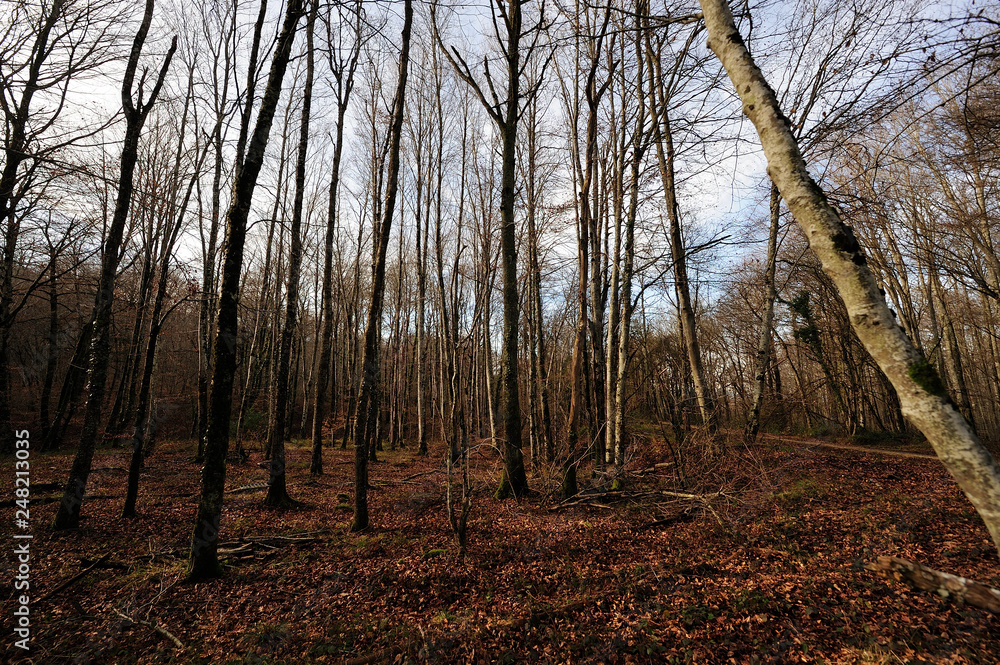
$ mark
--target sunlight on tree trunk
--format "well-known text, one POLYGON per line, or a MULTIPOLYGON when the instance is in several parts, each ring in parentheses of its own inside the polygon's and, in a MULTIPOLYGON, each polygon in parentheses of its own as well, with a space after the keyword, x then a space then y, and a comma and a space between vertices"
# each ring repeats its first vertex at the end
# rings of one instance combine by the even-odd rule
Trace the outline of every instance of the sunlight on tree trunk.
POLYGON ((1000 551, 1000 467, 947 396, 936 370, 916 349, 898 325, 868 267, 867 260, 850 227, 845 224, 810 175, 794 137, 773 92, 745 46, 726 0, 700 0, 709 34, 709 47, 723 64, 743 104, 743 110, 757 129, 768 163, 768 173, 809 240, 824 269, 836 285, 848 310, 855 332, 897 390, 904 414, 922 431, 982 518, 1000 551))

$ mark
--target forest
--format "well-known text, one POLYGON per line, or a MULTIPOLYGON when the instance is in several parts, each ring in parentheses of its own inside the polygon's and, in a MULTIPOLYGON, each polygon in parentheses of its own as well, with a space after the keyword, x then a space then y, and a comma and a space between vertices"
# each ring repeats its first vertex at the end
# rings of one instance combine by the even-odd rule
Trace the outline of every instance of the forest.
POLYGON ((0 101, 5 123, 0 171, 0 486, 5 496, 5 662, 34 663, 996 663, 1000 633, 1000 8, 974 0, 753 0, 606 0, 281 0, 5 0, 0 7, 0 101))

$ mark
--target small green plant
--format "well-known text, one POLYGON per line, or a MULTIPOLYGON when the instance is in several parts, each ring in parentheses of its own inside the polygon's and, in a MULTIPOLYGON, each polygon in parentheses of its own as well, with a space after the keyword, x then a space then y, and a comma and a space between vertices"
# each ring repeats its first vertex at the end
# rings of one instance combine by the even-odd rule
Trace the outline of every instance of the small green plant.
POLYGON ((823 491, 822 487, 812 478, 800 478, 791 484, 789 488, 782 492, 775 494, 776 499, 780 502, 786 504, 793 504, 817 498, 822 495, 823 491))

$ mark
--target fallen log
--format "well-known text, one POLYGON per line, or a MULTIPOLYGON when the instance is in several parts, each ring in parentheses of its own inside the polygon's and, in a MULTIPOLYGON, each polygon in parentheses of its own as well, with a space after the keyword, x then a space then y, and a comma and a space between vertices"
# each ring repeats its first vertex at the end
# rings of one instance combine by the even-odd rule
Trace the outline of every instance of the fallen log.
POLYGON ((905 583, 917 589, 935 593, 946 599, 951 598, 1000 615, 1000 591, 978 582, 962 577, 935 570, 914 562, 894 556, 879 556, 875 562, 866 562, 863 567, 868 570, 905 583))

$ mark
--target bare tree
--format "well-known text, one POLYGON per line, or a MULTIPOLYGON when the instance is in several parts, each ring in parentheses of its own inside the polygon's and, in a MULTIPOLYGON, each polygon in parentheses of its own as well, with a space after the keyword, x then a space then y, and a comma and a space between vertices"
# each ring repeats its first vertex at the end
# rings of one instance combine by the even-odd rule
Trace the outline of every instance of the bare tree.
POLYGON ((257 179, 263 163, 266 148, 298 22, 302 13, 302 0, 289 0, 276 46, 255 127, 243 162, 235 178, 232 201, 228 215, 223 252, 222 279, 217 315, 217 328, 213 351, 213 376, 200 501, 192 538, 190 580, 218 577, 222 572, 217 553, 228 447, 233 385, 235 377, 238 323, 239 291, 248 216, 257 179))
POLYGON ((380 397, 378 388, 380 332, 384 293, 386 255, 398 191, 400 151, 410 47, 410 39, 413 16, 412 0, 406 0, 397 83, 393 102, 388 141, 388 168, 386 176, 385 201, 377 220, 373 269, 372 295, 368 313, 362 362, 355 431, 355 497, 354 516, 351 531, 362 531, 369 527, 367 496, 369 454, 373 449, 380 412, 380 397))
POLYGON ((541 46, 540 42, 546 20, 543 3, 540 9, 536 23, 526 28, 523 24, 524 1, 520 0, 495 0, 491 4, 491 16, 506 68, 505 91, 490 70, 488 58, 483 58, 483 87, 459 50, 444 45, 437 24, 438 3, 432 4, 432 23, 436 40, 457 74, 474 92, 500 133, 502 174, 501 179, 501 246, 504 324, 501 360, 502 411, 504 426, 504 440, 503 447, 504 471, 496 494, 496 498, 523 497, 528 490, 523 458, 518 369, 518 325, 520 306, 517 285, 517 260, 516 225, 514 213, 517 127, 521 112, 521 99, 531 97, 538 89, 521 92, 520 84, 524 65, 541 46), (522 55, 522 38, 526 35, 532 36, 522 55), (506 94, 501 98, 497 90, 503 90, 506 94))
POLYGON ((857 335, 896 389, 905 415, 920 428, 980 515, 1000 551, 1000 467, 949 399, 933 366, 920 354, 898 325, 868 267, 867 260, 850 227, 845 224, 809 174, 798 145, 774 93, 748 51, 725 0, 700 0, 707 27, 710 47, 725 68, 743 104, 743 110, 756 127, 767 159, 769 175, 807 236, 824 269, 837 286, 857 335))
POLYGON ((53 526, 57 530, 74 528, 78 525, 81 506, 97 440, 105 393, 110 355, 110 339, 112 311, 122 239, 131 202, 140 135, 145 121, 159 94, 177 44, 175 36, 150 91, 148 100, 144 100, 145 73, 140 79, 135 101, 133 101, 133 88, 141 54, 152 18, 155 0, 146 0, 143 18, 135 37, 123 80, 121 96, 126 125, 121 160, 121 172, 114 214, 104 242, 102 261, 93 313, 94 324, 88 370, 89 390, 84 425, 79 445, 53 526))
POLYGON ((182 185, 182 161, 186 153, 185 146, 186 133, 194 87, 194 61, 189 64, 189 79, 178 134, 173 167, 169 179, 167 194, 171 197, 166 206, 166 218, 157 257, 157 278, 149 320, 149 327, 141 372, 132 431, 132 452, 130 461, 125 499, 122 512, 122 517, 135 517, 140 472, 144 458, 144 452, 155 436, 156 426, 155 418, 149 417, 153 378, 158 342, 166 318, 173 310, 163 311, 167 295, 171 263, 196 181, 201 177, 201 169, 209 147, 207 143, 203 147, 195 146, 200 153, 196 158, 188 184, 180 202, 175 202, 182 185))
POLYGON ((19 0, 4 7, 8 21, 0 30, 0 105, 4 118, 3 168, 0 172, 0 221, 4 226, 2 260, 0 267, 0 452, 13 450, 9 364, 10 330, 31 289, 16 303, 14 290, 15 258, 22 230, 23 207, 33 188, 38 186, 39 170, 54 163, 59 151, 97 130, 89 127, 81 131, 68 131, 59 125, 60 115, 65 111, 71 84, 115 56, 115 37, 112 18, 122 7, 116 2, 97 2, 82 0, 53 0, 49 4, 19 0), (45 104, 41 109, 32 104, 40 99, 45 104))
POLYGON ((334 316, 333 277, 334 240, 338 226, 341 165, 345 134, 345 118, 354 84, 354 78, 363 42, 362 25, 363 14, 360 1, 353 6, 351 19, 353 23, 353 42, 347 54, 343 54, 344 20, 341 13, 341 24, 336 26, 331 21, 326 21, 329 69, 334 78, 334 93, 336 100, 337 116, 335 128, 334 149, 328 192, 327 224, 324 239, 324 250, 321 299, 322 305, 322 330, 319 341, 321 348, 314 399, 312 434, 312 452, 310 472, 315 475, 323 474, 322 457, 322 430, 325 419, 334 343, 334 316))
POLYGON ((285 425, 289 408, 289 369, 291 353, 296 330, 299 301, 299 285, 303 251, 302 224, 311 108, 315 65, 314 28, 318 12, 318 0, 310 0, 311 5, 306 24, 306 63, 307 71, 303 94, 295 173, 295 189, 290 234, 289 264, 287 280, 285 320, 282 328, 274 382, 272 386, 272 398, 274 402, 274 417, 269 425, 268 444, 271 455, 268 489, 264 504, 276 507, 283 507, 293 504, 286 490, 285 437, 285 425))

